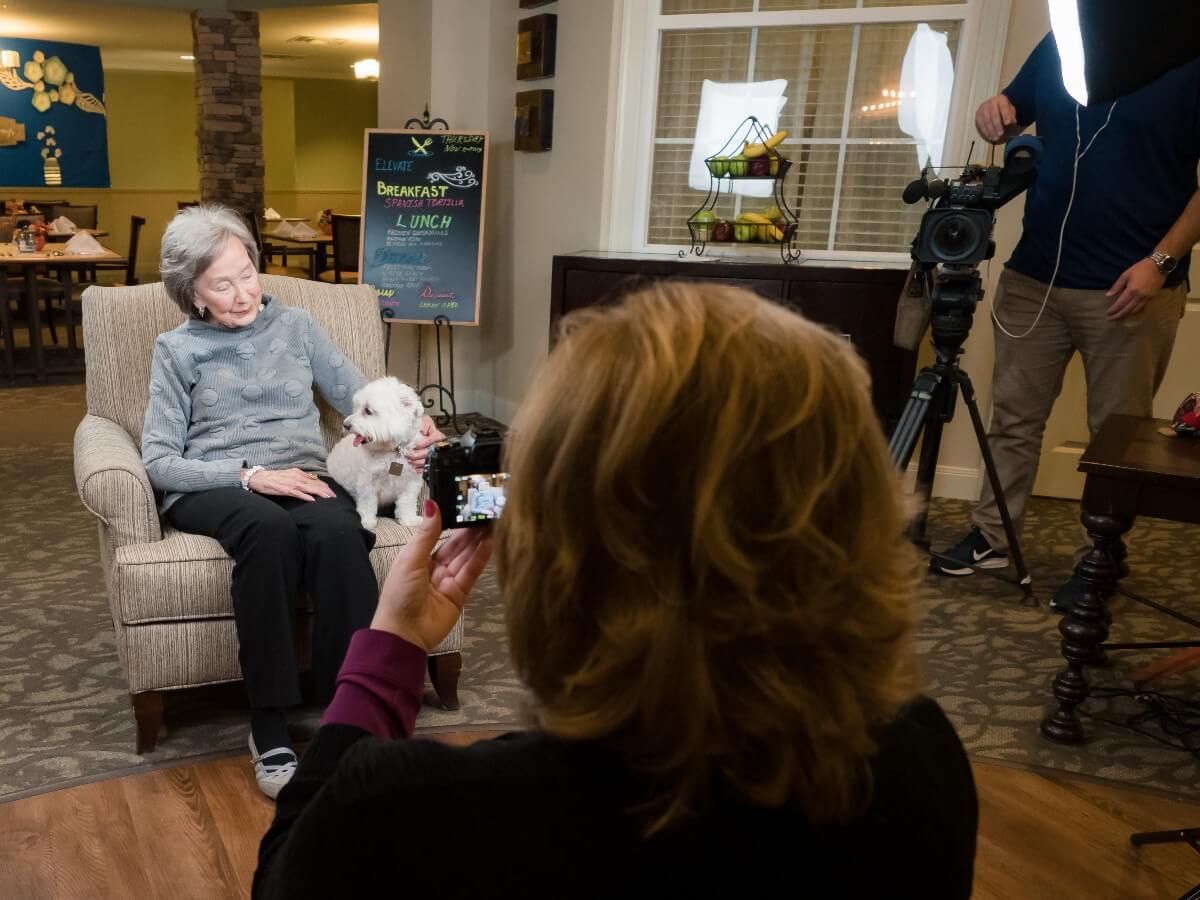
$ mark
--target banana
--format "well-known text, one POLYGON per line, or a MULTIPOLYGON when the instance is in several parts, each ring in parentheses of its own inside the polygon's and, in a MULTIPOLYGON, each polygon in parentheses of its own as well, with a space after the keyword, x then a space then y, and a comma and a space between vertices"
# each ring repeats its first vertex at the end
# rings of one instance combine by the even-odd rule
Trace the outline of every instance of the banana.
POLYGON ((787 130, 779 130, 764 142, 751 144, 747 142, 742 152, 748 158, 756 158, 764 155, 774 148, 785 139, 788 133, 787 130))
POLYGON ((769 226, 766 233, 776 241, 782 241, 784 236, 783 230, 776 226, 773 221, 760 213, 746 212, 739 217, 746 221, 758 225, 764 225, 769 226))

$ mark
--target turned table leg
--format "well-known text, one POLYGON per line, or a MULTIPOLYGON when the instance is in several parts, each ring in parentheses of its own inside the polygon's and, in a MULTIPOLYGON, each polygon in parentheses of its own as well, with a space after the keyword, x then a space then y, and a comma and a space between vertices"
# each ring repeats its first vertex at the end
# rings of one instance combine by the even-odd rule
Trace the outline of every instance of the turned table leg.
POLYGON ((1088 697, 1089 689, 1084 666, 1095 663, 1100 653, 1100 646, 1108 639, 1110 619, 1105 603, 1124 567, 1124 547, 1121 537, 1133 525, 1130 519, 1084 512, 1081 519, 1094 545, 1077 565, 1076 572, 1085 584, 1084 596, 1060 622, 1061 652, 1068 666, 1053 679, 1053 695, 1059 709, 1043 718, 1040 729, 1045 737, 1061 743, 1080 743, 1083 738, 1083 731, 1076 709, 1088 697))

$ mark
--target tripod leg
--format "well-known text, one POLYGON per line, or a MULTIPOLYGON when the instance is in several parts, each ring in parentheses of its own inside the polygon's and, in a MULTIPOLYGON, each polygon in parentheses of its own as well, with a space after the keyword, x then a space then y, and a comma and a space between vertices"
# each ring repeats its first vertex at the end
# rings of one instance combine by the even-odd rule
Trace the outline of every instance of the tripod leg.
POLYGON ((965 404, 968 409, 991 487, 994 494, 1011 555, 1016 568, 1018 581, 1027 602, 1033 600, 1030 577, 1026 569, 1018 537, 1014 528, 987 439, 986 434, 974 395, 973 386, 965 372, 959 370, 954 374, 962 391, 965 404))
MULTIPOLYGON (((924 431, 914 493, 920 500, 919 509, 910 526, 908 534, 911 541, 918 546, 928 549, 926 530, 928 512, 936 471, 937 461, 945 423, 937 414, 927 414, 924 431)), ((943 390, 944 386, 939 384, 938 390, 943 390)))
POLYGON ((906 469, 915 449, 917 440, 924 428, 934 391, 940 382, 940 375, 927 368, 919 374, 889 442, 889 451, 894 464, 902 471, 906 469))

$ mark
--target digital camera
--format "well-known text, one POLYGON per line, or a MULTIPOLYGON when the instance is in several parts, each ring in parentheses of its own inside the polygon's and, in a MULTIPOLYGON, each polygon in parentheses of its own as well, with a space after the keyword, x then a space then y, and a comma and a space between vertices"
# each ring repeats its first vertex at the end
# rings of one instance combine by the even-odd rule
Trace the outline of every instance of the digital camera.
POLYGON ((429 497, 440 507, 443 529, 483 526, 499 518, 506 504, 506 490, 509 474, 501 470, 503 438, 495 429, 471 429, 459 439, 446 439, 432 446, 429 450, 424 471, 429 497))

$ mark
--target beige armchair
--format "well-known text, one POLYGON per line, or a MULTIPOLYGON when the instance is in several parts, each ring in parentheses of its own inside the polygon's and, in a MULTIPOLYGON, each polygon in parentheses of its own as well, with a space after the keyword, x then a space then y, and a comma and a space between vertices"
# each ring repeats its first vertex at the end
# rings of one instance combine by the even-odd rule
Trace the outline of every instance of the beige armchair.
MULTIPOLYGON (((163 721, 163 692, 241 679, 230 592, 232 561, 214 539, 175 531, 159 522, 157 501, 141 461, 140 440, 148 392, 149 368, 155 337, 183 321, 180 311, 169 301, 161 283, 129 287, 90 286, 83 296, 87 413, 75 434, 75 477, 83 503, 98 519, 100 552, 120 660, 126 675, 137 725, 137 753, 153 750, 163 721)), ((335 285, 264 274, 263 289, 282 303, 307 309, 348 357, 371 379, 384 374, 383 335, 374 291, 368 286, 335 285)), ((444 707, 458 708, 457 685, 461 669, 462 621, 429 659, 429 674, 444 707)), ((412 531, 392 519, 380 518, 371 562, 380 581, 412 531)), ((300 658, 308 661, 312 611, 298 597, 297 636, 300 658)), ((340 416, 320 401, 322 429, 329 447, 342 435, 340 416)))

